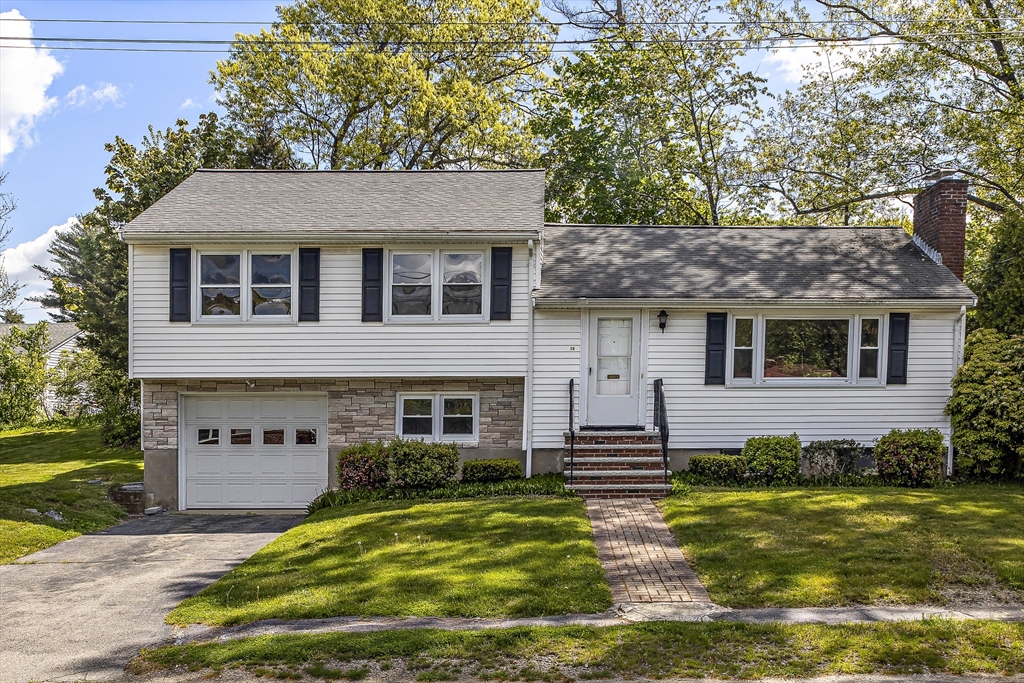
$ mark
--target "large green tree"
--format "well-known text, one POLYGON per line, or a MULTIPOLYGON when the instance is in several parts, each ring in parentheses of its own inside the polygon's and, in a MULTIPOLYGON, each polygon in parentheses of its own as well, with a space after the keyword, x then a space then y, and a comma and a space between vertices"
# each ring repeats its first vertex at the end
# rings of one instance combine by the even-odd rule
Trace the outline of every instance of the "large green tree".
POLYGON ((1024 0, 926 0, 918 3, 899 0, 785 0, 731 0, 730 7, 743 22, 748 37, 755 39, 787 39, 831 47, 838 75, 806 81, 799 94, 784 102, 780 122, 794 122, 809 132, 785 147, 790 186, 811 188, 790 194, 799 210, 828 213, 843 203, 853 205, 917 191, 929 175, 946 168, 972 180, 974 205, 995 213, 1024 209, 1024 47, 1019 31, 1024 22, 1024 0), (836 87, 844 92, 838 102, 834 94, 836 87))
MULTIPOLYGON (((17 282, 10 279, 6 271, 2 256, 6 243, 11 231, 7 224, 9 217, 16 207, 13 196, 0 190, 0 314, 3 318, 3 322, 19 322, 16 311, 12 307, 21 288, 17 282)), ((6 180, 6 174, 0 174, 0 189, 6 180)))
POLYGON ((980 327, 995 329, 1004 334, 1024 336, 1024 217, 1011 213, 1002 217, 993 228, 993 243, 986 261, 971 283, 978 294, 979 301, 975 319, 980 327))
POLYGON ((593 49, 557 63, 554 90, 541 97, 532 125, 543 149, 539 163, 550 170, 548 181, 548 218, 555 221, 590 222, 725 224, 740 208, 744 167, 741 138, 758 113, 757 99, 764 82, 737 66, 741 46, 728 40, 723 30, 706 24, 707 5, 692 3, 684 15, 668 5, 646 8, 662 20, 641 26, 605 30, 597 38, 593 49), (667 30, 675 18, 679 30, 667 30))
POLYGON ((104 147, 111 155, 104 187, 94 190, 98 205, 91 211, 78 217, 76 224, 57 235, 49 250, 54 266, 37 268, 50 283, 50 292, 39 299, 56 320, 75 322, 85 333, 79 345, 95 353, 105 382, 97 394, 102 413, 105 439, 111 443, 125 443, 137 439, 138 386, 127 380, 128 360, 128 250, 117 231, 199 168, 230 168, 251 163, 254 149, 264 149, 267 144, 254 145, 252 140, 222 125, 215 114, 205 114, 193 128, 184 120, 178 120, 175 127, 160 131, 151 127, 139 147, 118 136, 104 147))
POLYGON ((300 0, 294 4, 277 8, 279 17, 271 29, 250 35, 238 34, 229 58, 219 62, 211 78, 234 125, 251 135, 258 126, 270 124, 294 150, 318 169, 399 169, 497 167, 521 165, 529 150, 523 112, 532 91, 542 80, 553 30, 540 13, 537 0, 300 0))

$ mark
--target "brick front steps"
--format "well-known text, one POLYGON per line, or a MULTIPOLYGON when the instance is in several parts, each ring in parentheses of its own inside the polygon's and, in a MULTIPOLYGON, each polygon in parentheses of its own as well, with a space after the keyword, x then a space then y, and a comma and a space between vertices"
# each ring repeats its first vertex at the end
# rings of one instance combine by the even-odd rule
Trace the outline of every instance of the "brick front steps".
POLYGON ((588 499, 634 498, 663 498, 672 488, 667 484, 661 449, 661 437, 658 431, 584 431, 575 433, 575 458, 570 459, 570 433, 564 434, 564 472, 568 487, 588 499))

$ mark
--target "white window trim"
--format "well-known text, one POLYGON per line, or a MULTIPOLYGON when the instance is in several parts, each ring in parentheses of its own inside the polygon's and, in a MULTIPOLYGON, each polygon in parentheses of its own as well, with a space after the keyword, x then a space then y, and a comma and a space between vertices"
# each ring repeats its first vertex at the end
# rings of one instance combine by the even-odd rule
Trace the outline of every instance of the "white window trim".
POLYGON ((885 312, 869 311, 850 313, 835 313, 784 311, 770 313, 746 311, 730 311, 728 319, 726 365, 726 385, 730 387, 832 387, 844 386, 885 387, 888 340, 888 316, 885 312), (847 359, 847 376, 842 378, 764 378, 765 324, 766 319, 848 320, 849 329, 847 359), (737 318, 753 319, 753 341, 752 378, 734 378, 735 322, 737 318), (861 323, 863 319, 879 319, 878 348, 878 369, 876 378, 859 378, 861 323))
POLYGON ((425 247, 423 248, 401 248, 385 249, 386 258, 384 316, 384 323, 418 324, 443 322, 448 323, 472 323, 489 322, 490 304, 490 268, 491 262, 490 247, 470 248, 459 248, 441 247, 435 248, 425 247), (443 253, 482 254, 482 289, 481 314, 456 315, 450 314, 442 315, 441 310, 443 295, 443 264, 442 257, 443 253), (392 314, 393 257, 397 254, 431 254, 431 315, 396 315, 392 314))
POLYGON ((455 443, 465 446, 479 444, 479 429, 480 407, 479 393, 469 392, 404 392, 396 394, 395 429, 396 436, 406 439, 437 443, 455 443), (443 416, 443 401, 447 398, 470 398, 473 402, 473 435, 459 435, 446 437, 442 434, 443 416), (405 436, 402 432, 404 399, 428 398, 432 400, 432 435, 415 435, 405 436))
POLYGON ((289 247, 276 247, 270 246, 255 248, 241 248, 237 246, 207 247, 200 249, 193 249, 192 279, 193 289, 193 322, 203 324, 295 324, 298 319, 298 248, 293 246, 289 247), (253 255, 278 255, 288 253, 291 257, 290 289, 292 306, 290 314, 281 316, 253 315, 251 311, 252 302, 251 259, 253 255), (240 255, 240 316, 203 316, 202 311, 202 275, 201 271, 202 255, 234 255, 240 255))

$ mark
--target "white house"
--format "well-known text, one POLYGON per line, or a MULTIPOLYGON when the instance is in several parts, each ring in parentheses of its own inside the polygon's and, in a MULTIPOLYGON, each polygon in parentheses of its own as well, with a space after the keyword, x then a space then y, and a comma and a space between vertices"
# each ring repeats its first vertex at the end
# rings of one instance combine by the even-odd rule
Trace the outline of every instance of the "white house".
POLYGON ((737 450, 750 435, 798 433, 802 439, 854 438, 866 445, 893 428, 932 427, 951 433, 943 410, 962 351, 965 312, 975 296, 961 283, 967 188, 964 180, 941 180, 917 197, 914 240, 899 228, 737 228, 544 225, 544 171, 349 172, 199 171, 123 228, 130 249, 130 374, 143 382, 143 440, 146 487, 158 503, 178 508, 302 507, 334 479, 333 455, 347 444, 399 436, 458 442, 464 458, 519 457, 527 473, 570 470, 574 486, 587 495, 662 495, 667 469, 682 467, 691 453, 737 450))
MULTIPOLYGON (((47 350, 46 365, 47 371, 55 368, 62 352, 67 351, 73 353, 78 349, 78 341, 83 332, 73 323, 67 322, 50 322, 47 324, 49 337, 47 350)), ((52 390, 47 390, 44 400, 45 410, 48 415, 53 415, 59 407, 54 394, 52 390)), ((23 329, 32 325, 14 323, 16 324, 0 324, 0 337, 7 335, 13 327, 23 329)))

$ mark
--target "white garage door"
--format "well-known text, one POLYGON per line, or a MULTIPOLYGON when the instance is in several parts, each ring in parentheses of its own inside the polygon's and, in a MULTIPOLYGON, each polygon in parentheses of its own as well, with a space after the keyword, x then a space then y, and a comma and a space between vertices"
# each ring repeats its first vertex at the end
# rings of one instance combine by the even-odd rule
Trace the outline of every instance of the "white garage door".
POLYGON ((327 486, 328 451, 327 446, 327 398, 322 396, 297 395, 235 396, 210 396, 185 397, 185 508, 302 508, 327 486))

